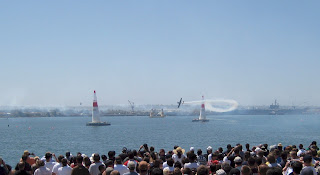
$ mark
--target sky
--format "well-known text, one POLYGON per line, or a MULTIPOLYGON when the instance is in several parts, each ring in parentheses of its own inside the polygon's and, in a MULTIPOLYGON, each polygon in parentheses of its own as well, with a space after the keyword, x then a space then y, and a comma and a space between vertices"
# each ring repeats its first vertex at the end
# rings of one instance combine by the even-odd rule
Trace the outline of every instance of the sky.
POLYGON ((211 0, 194 1, 190 0, 173 0, 153 1, 148 0, 124 1, 106 0, 87 1, 83 0, 71 1, 58 0, 50 1, 30 0, 26 1, 0 1, 0 106, 77 106, 80 102, 84 105, 92 105, 93 90, 97 90, 98 105, 108 105, 127 104, 129 100, 139 104, 175 104, 182 96, 185 101, 200 100, 202 95, 207 99, 234 99, 241 105, 270 105, 276 98, 281 105, 320 105, 320 80, 320 56, 320 0, 303 1, 299 0, 277 0, 259 1, 253 0, 233 1, 211 0))

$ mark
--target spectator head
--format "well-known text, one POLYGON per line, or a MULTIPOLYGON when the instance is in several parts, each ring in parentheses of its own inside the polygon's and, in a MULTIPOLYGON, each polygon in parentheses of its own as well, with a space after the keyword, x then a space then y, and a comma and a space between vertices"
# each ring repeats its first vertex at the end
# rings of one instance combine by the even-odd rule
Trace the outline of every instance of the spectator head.
POLYGON ((68 160, 65 158, 64 157, 61 161, 63 167, 68 165, 68 160))
POLYGON ((241 172, 240 171, 238 168, 232 168, 229 173, 229 175, 240 175, 241 172))
POLYGON ((208 175, 209 173, 209 171, 207 167, 203 165, 200 165, 197 169, 197 175, 208 175))
POLYGON ((251 173, 251 168, 250 170, 249 166, 245 165, 241 167, 241 174, 244 175, 250 175, 251 173))

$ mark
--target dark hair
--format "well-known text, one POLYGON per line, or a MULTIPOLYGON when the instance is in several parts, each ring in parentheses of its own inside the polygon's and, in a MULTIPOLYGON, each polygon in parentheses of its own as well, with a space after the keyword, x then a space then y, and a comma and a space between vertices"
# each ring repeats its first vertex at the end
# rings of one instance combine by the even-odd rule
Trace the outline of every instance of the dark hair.
POLYGON ((115 159, 116 164, 122 164, 122 160, 120 156, 117 156, 115 159))
POLYGON ((256 162, 255 158, 251 157, 249 157, 248 162, 249 167, 250 166, 254 166, 254 165, 256 162))
POLYGON ((174 168, 173 175, 182 175, 181 168, 174 168))
POLYGON ((229 175, 240 175, 241 174, 240 170, 236 168, 232 168, 229 173, 229 175))
POLYGON ((174 160, 172 158, 168 158, 170 159, 167 159, 167 163, 169 167, 172 167, 174 164, 174 160))
POLYGON ((76 157, 76 161, 78 164, 82 164, 83 160, 83 157, 82 156, 78 156, 76 157))
POLYGON ((59 155, 58 157, 58 161, 61 162, 64 157, 63 155, 59 155))
POLYGON ((126 154, 128 154, 128 158, 131 159, 135 158, 134 157, 133 151, 132 153, 131 151, 126 154))
POLYGON ((99 170, 100 171, 105 169, 105 167, 102 163, 101 166, 100 164, 98 168, 99 170))
POLYGON ((300 174, 301 171, 303 167, 301 162, 297 161, 293 161, 291 165, 292 169, 293 169, 293 172, 297 173, 295 174, 300 174))
POLYGON ((197 169, 197 175, 208 175, 209 173, 209 171, 207 167, 203 165, 200 165, 197 169))
POLYGON ((192 173, 191 169, 189 168, 184 168, 182 173, 185 174, 191 175, 192 173))
POLYGON ((245 166, 242 166, 241 170, 241 174, 244 175, 250 175, 251 174, 251 170, 247 165, 243 165, 245 166))
POLYGON ((174 163, 174 167, 176 168, 180 168, 181 169, 182 168, 182 164, 178 161, 174 163))
POLYGON ((197 155, 201 155, 202 154, 202 150, 200 149, 197 150, 197 155))
POLYGON ((151 175, 163 175, 163 170, 159 168, 155 168, 151 171, 151 175))
POLYGON ((258 166, 258 171, 260 175, 266 175, 266 173, 269 168, 266 164, 263 164, 258 166))
POLYGON ((266 173, 266 175, 282 175, 282 169, 277 167, 271 167, 273 168, 269 168, 266 173))
POLYGON ((68 160, 65 158, 64 157, 61 161, 63 167, 66 166, 67 166, 68 160))

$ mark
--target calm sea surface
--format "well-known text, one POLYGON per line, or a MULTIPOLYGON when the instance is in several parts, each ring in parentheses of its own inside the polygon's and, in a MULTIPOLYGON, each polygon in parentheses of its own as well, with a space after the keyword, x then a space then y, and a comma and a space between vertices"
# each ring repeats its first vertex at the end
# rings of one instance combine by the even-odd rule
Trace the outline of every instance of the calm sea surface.
POLYGON ((0 118, 0 155, 9 165, 15 165, 19 160, 24 150, 28 150, 41 157, 48 151, 55 153, 57 155, 64 154, 68 150, 74 155, 79 152, 89 155, 93 153, 107 154, 108 150, 115 150, 118 155, 124 146, 130 149, 138 149, 140 145, 146 143, 150 146, 154 146, 158 152, 161 147, 167 151, 173 148, 174 145, 178 145, 187 150, 192 146, 196 149, 200 149, 205 150, 209 145, 216 149, 221 146, 225 149, 227 144, 248 143, 252 146, 264 143, 271 145, 276 144, 280 142, 284 145, 303 143, 306 147, 314 140, 320 142, 320 116, 316 115, 301 115, 297 116, 289 115, 280 115, 276 116, 268 115, 238 115, 216 115, 207 117, 210 121, 206 123, 196 123, 190 121, 196 116, 171 116, 163 118, 150 118, 146 116, 101 117, 101 120, 111 122, 111 126, 102 126, 98 127, 86 126, 86 122, 92 121, 90 117, 70 117, 38 118, 0 118))

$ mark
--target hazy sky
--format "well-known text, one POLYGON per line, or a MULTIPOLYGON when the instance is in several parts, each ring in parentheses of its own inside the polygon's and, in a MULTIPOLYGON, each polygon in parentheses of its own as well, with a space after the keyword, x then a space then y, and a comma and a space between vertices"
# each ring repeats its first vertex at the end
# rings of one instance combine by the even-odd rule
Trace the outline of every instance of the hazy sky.
POLYGON ((289 0, 247 1, 203 0, 199 1, 189 0, 170 0, 154 1, 150 0, 118 1, 84 1, 80 0, 74 1, 39 1, 30 0, 26 1, 0 1, 0 105, 77 105, 81 102, 85 105, 92 105, 93 90, 97 91, 99 105, 126 104, 128 99, 138 104, 175 104, 181 96, 186 100, 199 100, 203 94, 208 99, 234 99, 241 105, 270 105, 276 98, 282 105, 320 105, 320 21, 320 0, 289 0))

